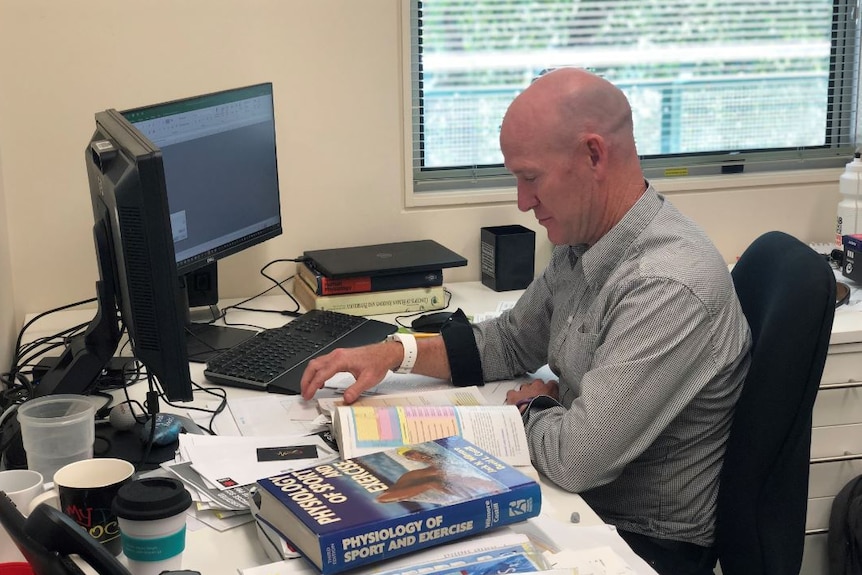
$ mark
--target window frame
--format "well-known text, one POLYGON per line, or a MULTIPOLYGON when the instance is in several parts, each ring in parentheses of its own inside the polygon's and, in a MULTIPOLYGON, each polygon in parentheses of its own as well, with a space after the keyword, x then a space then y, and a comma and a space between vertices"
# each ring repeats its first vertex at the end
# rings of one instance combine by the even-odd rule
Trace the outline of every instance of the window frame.
MULTIPOLYGON (((726 187, 730 176, 740 187, 759 186, 775 181, 817 182, 834 180, 835 170, 844 166, 856 149, 852 144, 830 145, 829 141, 837 137, 836 130, 848 130, 857 143, 861 134, 857 106, 860 96, 860 30, 853 15, 860 12, 860 0, 834 0, 833 27, 842 41, 831 48, 829 86, 839 86, 830 92, 827 114, 828 128, 825 145, 794 150, 767 150, 736 153, 683 154, 660 156, 641 156, 641 163, 645 176, 656 182, 662 181, 662 190, 710 189, 726 187), (738 171, 741 162, 745 170, 738 171)), ((510 203, 516 201, 515 180, 502 166, 480 166, 469 168, 441 168, 422 170, 416 150, 420 123, 420 98, 417 90, 419 71, 416 42, 418 30, 418 6, 422 0, 401 0, 401 23, 403 78, 405 207, 510 203)))

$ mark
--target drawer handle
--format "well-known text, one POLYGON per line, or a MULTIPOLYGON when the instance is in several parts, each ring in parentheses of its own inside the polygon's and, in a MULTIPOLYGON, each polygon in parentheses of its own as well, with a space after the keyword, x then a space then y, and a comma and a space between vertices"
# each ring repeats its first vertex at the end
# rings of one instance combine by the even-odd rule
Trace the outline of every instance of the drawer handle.
POLYGON ((847 382, 837 383, 821 384, 819 387, 820 390, 848 389, 862 387, 862 381, 851 381, 847 382))
POLYGON ((815 458, 810 459, 810 464, 830 463, 839 462, 849 461, 862 459, 862 454, 844 454, 846 455, 815 458))
POLYGON ((805 533, 806 536, 811 535, 815 535, 824 534, 828 533, 828 529, 824 528, 819 528, 821 529, 816 529, 806 530, 805 533))

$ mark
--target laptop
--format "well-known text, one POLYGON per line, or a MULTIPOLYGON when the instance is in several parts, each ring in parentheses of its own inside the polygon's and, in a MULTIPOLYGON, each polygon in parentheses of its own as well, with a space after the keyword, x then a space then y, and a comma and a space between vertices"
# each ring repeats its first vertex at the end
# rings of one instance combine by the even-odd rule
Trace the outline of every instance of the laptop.
POLYGON ((352 247, 305 251, 304 256, 310 259, 315 269, 330 278, 336 278, 360 276, 374 276, 405 273, 409 272, 439 270, 445 268, 464 266, 468 263, 465 258, 433 240, 419 240, 352 247))

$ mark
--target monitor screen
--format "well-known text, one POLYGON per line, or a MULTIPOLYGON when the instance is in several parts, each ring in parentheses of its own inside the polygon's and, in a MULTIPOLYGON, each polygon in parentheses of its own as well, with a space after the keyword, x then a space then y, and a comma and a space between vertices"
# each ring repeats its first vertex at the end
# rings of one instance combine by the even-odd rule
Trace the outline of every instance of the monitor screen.
POLYGON ((176 261, 180 273, 188 272, 282 233, 277 167, 272 84, 261 84, 121 112, 123 116, 152 143, 161 150, 169 205, 176 261))
POLYGON ((86 393, 110 359, 119 343, 118 309, 137 357, 157 379, 169 400, 192 400, 188 361, 203 361, 253 335, 254 331, 190 322, 188 277, 203 271, 214 275, 216 261, 282 233, 277 169, 272 84, 264 83, 119 112, 112 109, 96 114, 96 129, 86 153, 100 281, 96 283, 100 310, 85 334, 70 343, 56 367, 42 378, 39 393, 86 393))
POLYGON ((200 363, 254 335, 252 330, 212 325, 221 313, 216 306, 219 300, 216 261, 281 234, 282 230, 278 178, 272 84, 264 83, 128 110, 121 113, 162 155, 176 261, 183 294, 189 359, 200 363), (201 307, 205 314, 194 323, 189 307, 201 307))

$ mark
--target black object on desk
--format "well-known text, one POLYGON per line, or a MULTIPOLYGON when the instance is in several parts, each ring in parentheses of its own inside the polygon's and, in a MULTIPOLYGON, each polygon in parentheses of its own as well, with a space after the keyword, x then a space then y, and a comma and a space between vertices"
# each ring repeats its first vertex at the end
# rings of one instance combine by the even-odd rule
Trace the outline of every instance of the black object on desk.
POLYGON ((299 394, 302 374, 309 361, 336 348, 356 347, 381 341, 397 330, 397 326, 379 321, 327 310, 311 310, 281 327, 263 331, 230 350, 211 359, 203 373, 212 382, 227 386, 241 387, 282 394, 299 394))
POLYGON ((411 329, 416 332, 429 333, 439 333, 441 328, 452 315, 453 312, 441 311, 424 314, 418 317, 411 322, 411 329))
POLYGON ((129 571, 110 553, 80 526, 59 510, 44 503, 38 505, 26 519, 4 492, 0 492, 0 524, 9 534, 32 568, 35 575, 83 575, 83 571, 78 567, 70 556, 75 555, 80 557, 100 575, 129 575, 129 571))
POLYGON ((312 261, 315 269, 330 278, 337 278, 394 274, 418 271, 431 271, 467 265, 467 259, 433 240, 419 240, 362 246, 305 251, 304 256, 312 261))

